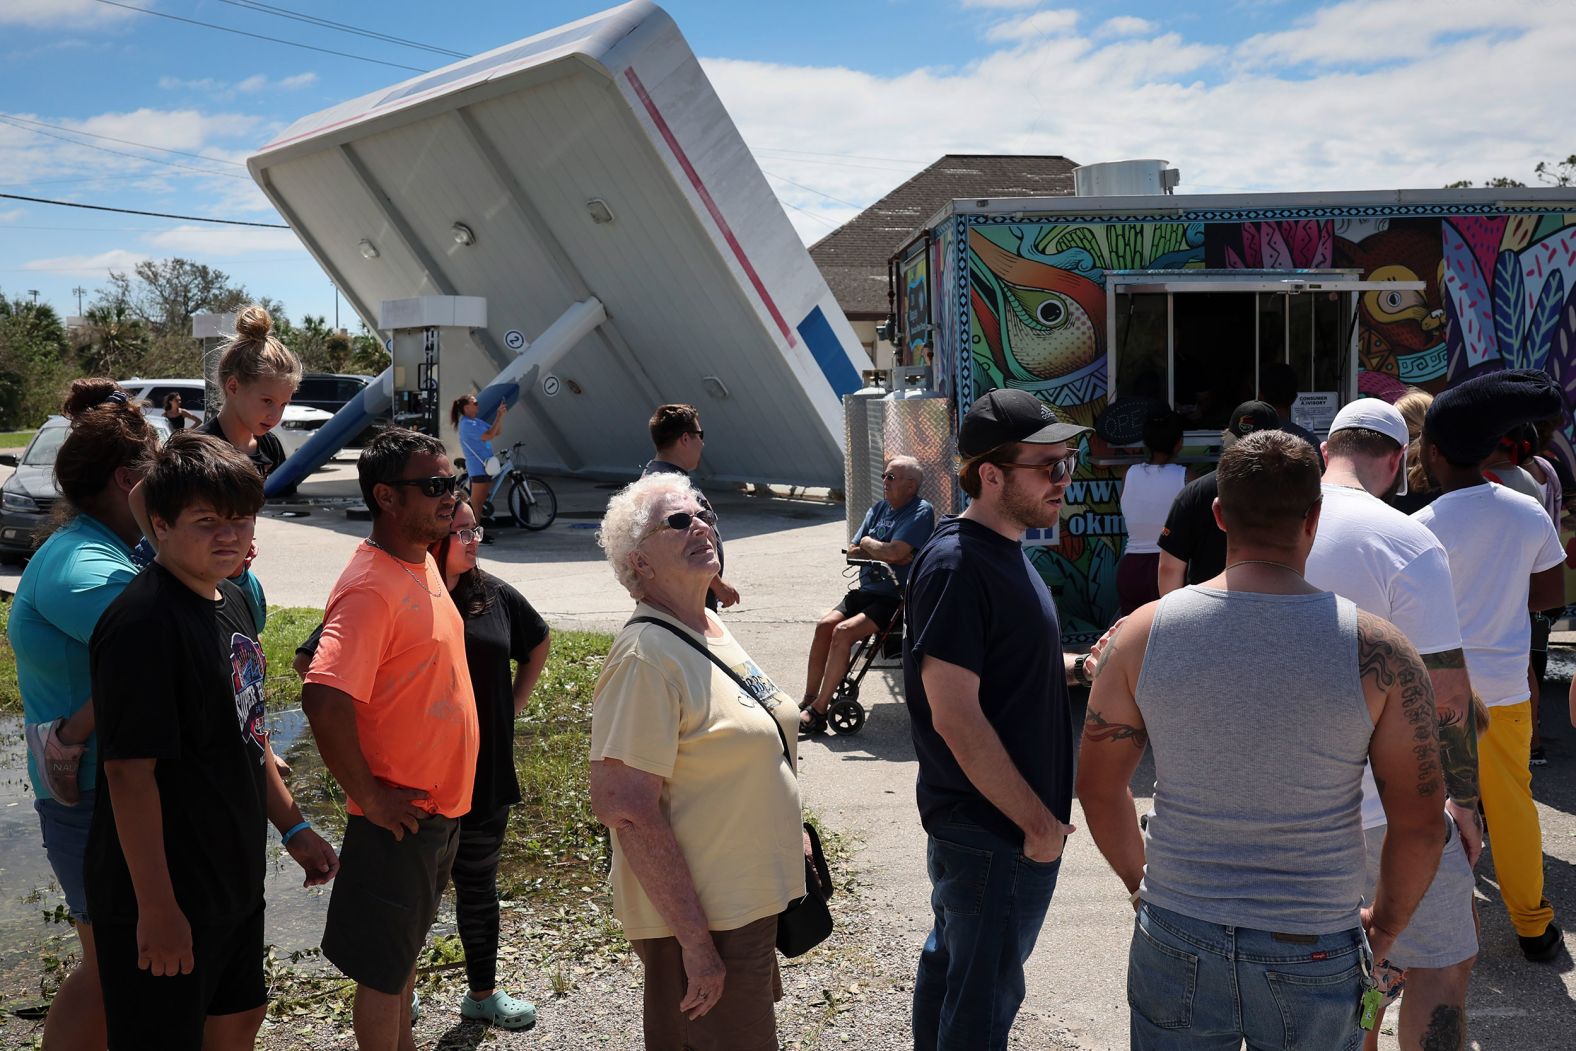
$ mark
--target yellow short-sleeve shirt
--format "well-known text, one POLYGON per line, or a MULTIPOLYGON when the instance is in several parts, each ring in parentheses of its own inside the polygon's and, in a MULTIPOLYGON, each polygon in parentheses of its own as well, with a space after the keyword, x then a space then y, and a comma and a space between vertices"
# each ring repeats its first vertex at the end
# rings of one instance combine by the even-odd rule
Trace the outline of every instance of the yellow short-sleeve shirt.
MULTIPOLYGON (((778 912, 805 892, 798 784, 771 719, 778 720, 791 749, 796 749, 798 712, 790 698, 766 677, 724 627, 721 638, 702 637, 663 612, 640 603, 635 614, 666 620, 705 645, 752 688, 748 692, 671 631, 649 623, 626 626, 616 638, 597 684, 592 713, 591 761, 614 759, 664 779, 660 803, 692 875, 710 930, 732 930, 778 912)), ((631 871, 614 832, 612 878, 615 912, 630 940, 667 937, 673 934, 631 871)))

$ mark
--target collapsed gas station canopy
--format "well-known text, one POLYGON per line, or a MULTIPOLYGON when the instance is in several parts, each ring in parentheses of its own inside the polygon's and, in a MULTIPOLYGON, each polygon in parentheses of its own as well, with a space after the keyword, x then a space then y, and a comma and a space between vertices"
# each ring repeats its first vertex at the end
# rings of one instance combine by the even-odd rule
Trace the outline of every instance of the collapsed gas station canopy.
POLYGON ((460 369, 466 387, 484 390, 566 316, 592 319, 571 345, 559 337, 519 380, 520 410, 508 415, 502 442, 525 440, 532 465, 606 474, 627 473, 650 455, 645 423, 653 407, 666 401, 695 403, 709 434, 701 474, 731 480, 839 486, 843 476, 841 395, 857 388, 865 353, 674 22, 652 3, 637 1, 305 117, 248 161, 253 177, 367 323, 376 328, 384 301, 443 295, 486 299, 485 327, 445 330, 439 368, 451 388, 460 369))

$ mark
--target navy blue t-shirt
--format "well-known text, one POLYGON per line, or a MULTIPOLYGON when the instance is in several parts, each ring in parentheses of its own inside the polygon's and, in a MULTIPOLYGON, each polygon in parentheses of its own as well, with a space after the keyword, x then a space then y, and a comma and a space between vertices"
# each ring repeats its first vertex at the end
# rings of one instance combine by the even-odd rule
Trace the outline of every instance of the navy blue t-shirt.
POLYGON ((980 675, 979 705, 1021 775, 1052 814, 1065 823, 1070 819, 1074 743, 1057 614, 1050 593, 1017 542, 969 519, 945 518, 910 567, 906 605, 907 632, 904 642, 904 689, 919 766, 917 795, 922 824, 929 830, 956 813, 1015 843, 1022 844, 1023 832, 972 785, 934 725, 918 667, 927 655, 980 675))

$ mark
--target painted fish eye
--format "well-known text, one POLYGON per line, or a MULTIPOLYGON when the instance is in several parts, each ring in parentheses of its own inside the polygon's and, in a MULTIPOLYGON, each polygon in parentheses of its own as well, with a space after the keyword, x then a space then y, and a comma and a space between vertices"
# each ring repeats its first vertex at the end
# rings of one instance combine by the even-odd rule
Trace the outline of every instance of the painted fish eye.
POLYGON ((1047 298, 1036 308, 1036 318, 1043 324, 1049 327, 1054 327, 1063 323, 1067 317, 1067 312, 1065 306, 1058 298, 1047 298))
POLYGON ((1403 301, 1403 297, 1400 291, 1390 291, 1382 294, 1381 299, 1381 303, 1387 310, 1394 311, 1400 309, 1403 301))

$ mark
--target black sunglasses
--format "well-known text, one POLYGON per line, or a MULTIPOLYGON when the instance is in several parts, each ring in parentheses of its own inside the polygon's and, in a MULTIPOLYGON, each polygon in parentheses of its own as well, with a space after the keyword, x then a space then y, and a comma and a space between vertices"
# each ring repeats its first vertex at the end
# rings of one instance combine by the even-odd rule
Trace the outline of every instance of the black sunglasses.
POLYGON ((1046 474, 1052 483, 1058 483, 1070 478, 1076 469, 1079 458, 1078 453, 1074 452, 1051 462, 1042 464, 1032 464, 1008 462, 997 463, 998 467, 1036 471, 1046 474))
POLYGON ((415 479, 401 479, 384 483, 393 486, 410 486, 417 487, 422 496, 433 498, 454 493, 461 479, 456 475, 449 476, 437 476, 415 479))
POLYGON ((704 429, 697 429, 686 433, 688 433, 704 441, 704 429))
POLYGON ((672 513, 664 518, 661 524, 646 534, 647 538, 659 531, 665 526, 676 531, 688 530, 694 520, 698 520, 708 527, 714 527, 717 521, 717 517, 714 512, 704 509, 694 513, 680 511, 672 513))

